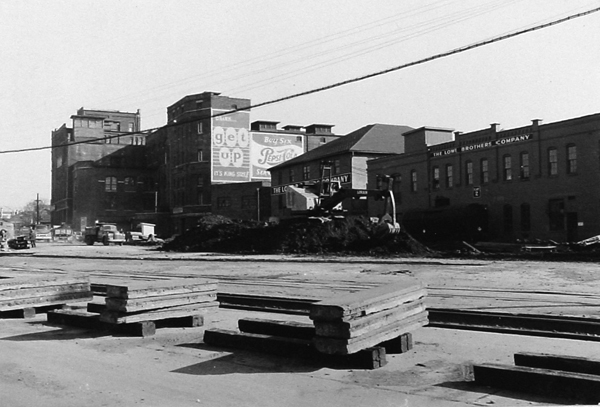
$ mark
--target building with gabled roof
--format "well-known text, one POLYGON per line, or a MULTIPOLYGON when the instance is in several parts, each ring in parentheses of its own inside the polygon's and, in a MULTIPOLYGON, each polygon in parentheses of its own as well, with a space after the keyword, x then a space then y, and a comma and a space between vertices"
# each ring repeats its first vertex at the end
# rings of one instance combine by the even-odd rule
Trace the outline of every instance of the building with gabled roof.
MULTIPOLYGON (((367 161, 394 154, 400 154, 404 152, 404 139, 403 134, 414 129, 404 125, 370 124, 348 134, 274 167, 270 169, 271 175, 271 209, 273 217, 280 218, 285 218, 290 216, 289 208, 285 205, 285 193, 288 185, 294 185, 317 180, 321 177, 321 163, 327 161, 331 163, 331 174, 333 178, 339 180, 342 186, 348 188, 367 188, 367 161)), ((354 200, 342 203, 345 209, 351 214, 366 214, 366 202, 361 200, 354 200)))

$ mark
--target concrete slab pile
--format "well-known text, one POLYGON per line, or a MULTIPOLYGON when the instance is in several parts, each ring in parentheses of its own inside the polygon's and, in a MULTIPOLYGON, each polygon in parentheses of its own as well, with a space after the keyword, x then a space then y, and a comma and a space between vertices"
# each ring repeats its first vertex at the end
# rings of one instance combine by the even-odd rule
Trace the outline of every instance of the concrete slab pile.
POLYGON ((352 354, 362 350, 391 340, 427 324, 428 319, 424 301, 427 294, 425 288, 419 283, 412 279, 405 279, 400 282, 337 297, 313 304, 310 313, 310 317, 315 326, 315 335, 313 342, 317 350, 326 354, 343 355, 352 354))
POLYGON ((131 282, 124 285, 107 285, 106 289, 105 308, 100 315, 100 321, 110 324, 133 324, 140 327, 140 333, 144 336, 153 334, 156 327, 156 321, 173 320, 180 320, 192 326, 203 326, 203 316, 212 309, 218 308, 219 304, 216 300, 217 283, 211 280, 203 279, 178 279, 176 280, 144 281, 131 282))
POLYGON ((90 286, 89 276, 77 274, 54 274, 50 275, 37 275, 32 277, 0 278, 0 315, 11 316, 19 316, 25 318, 32 317, 36 314, 36 310, 46 310, 54 308, 60 308, 69 303, 91 300, 93 296, 90 286))
POLYGON ((157 328, 166 327, 196 327, 203 326, 206 313, 218 308, 219 304, 216 300, 217 283, 213 280, 190 278, 182 279, 137 281, 115 284, 108 284, 101 290, 106 296, 103 304, 96 301, 88 303, 87 310, 61 310, 48 313, 48 321, 60 324, 72 325, 140 336, 150 336, 155 334, 157 328))

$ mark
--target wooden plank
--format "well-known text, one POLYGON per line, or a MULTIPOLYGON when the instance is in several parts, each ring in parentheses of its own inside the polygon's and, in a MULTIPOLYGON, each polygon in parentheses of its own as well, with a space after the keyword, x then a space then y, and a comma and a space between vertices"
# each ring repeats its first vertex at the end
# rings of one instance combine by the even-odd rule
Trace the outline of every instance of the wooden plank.
POLYGON ((31 298, 35 297, 53 295, 61 293, 74 292, 91 292, 90 284, 88 281, 83 283, 66 284, 36 287, 5 290, 0 291, 0 302, 6 300, 24 298, 31 298))
POLYGON ((314 349, 310 340, 258 334, 219 329, 211 329, 204 332, 204 343, 211 345, 229 348, 234 348, 278 354, 291 355, 305 355, 313 353, 314 349))
POLYGON ((40 276, 39 275, 28 277, 16 278, 0 279, 0 292, 7 290, 23 289, 28 288, 43 287, 55 285, 73 284, 84 283, 89 283, 89 275, 85 274, 64 274, 59 275, 53 274, 49 274, 40 276))
POLYGON ((154 310, 144 311, 136 313, 125 313, 114 312, 106 310, 100 314, 100 320, 104 322, 116 324, 136 323, 146 321, 154 321, 166 319, 183 317, 193 315, 202 314, 217 309, 219 305, 215 300, 211 302, 200 303, 181 306, 170 307, 154 310))
POLYGON ((47 314, 47 322, 51 324, 72 326, 77 327, 91 329, 108 329, 108 325, 99 320, 99 315, 81 310, 62 310, 49 311, 47 314))
POLYGON ((323 353, 328 354, 339 355, 352 354, 369 347, 375 346, 381 343, 397 337, 405 333, 411 332, 421 327, 427 323, 427 311, 410 317, 403 321, 397 322, 355 338, 345 339, 315 336, 313 341, 317 350, 323 353))
POLYGON ((529 394, 541 395, 550 398, 558 398, 579 403, 598 404, 600 400, 600 376, 587 374, 520 366, 515 366, 487 363, 473 366, 474 378, 477 384, 529 394))
POLYGON ((212 292, 210 293, 202 293, 182 294, 161 296, 135 299, 120 299, 107 297, 106 302, 107 310, 128 313, 163 308, 185 305, 199 303, 216 301, 216 293, 212 292))
POLYGON ((520 352, 514 354, 515 365, 565 371, 598 375, 600 376, 600 360, 580 357, 539 353, 520 352))
POLYGON ((129 282, 125 285, 106 285, 106 296, 114 298, 131 299, 144 298, 174 294, 181 294, 202 292, 217 291, 217 284, 214 280, 189 278, 190 279, 182 279, 151 281, 137 281, 129 282))
POLYGON ((32 298, 17 299, 13 300, 0 301, 0 311, 5 311, 22 308, 31 307, 37 307, 49 305, 54 305, 65 304, 69 302, 77 302, 88 301, 93 298, 92 294, 89 292, 71 293, 61 293, 54 295, 43 296, 32 298))
POLYGON ((401 335, 393 339, 383 342, 377 345, 385 348, 387 354, 401 354, 407 352, 413 348, 413 342, 412 333, 408 332, 401 335))
POLYGON ((344 321, 337 322, 333 321, 314 321, 314 324, 317 336, 329 337, 347 339, 358 337, 363 335, 369 332, 400 321, 421 313, 426 310, 424 303, 420 300, 414 302, 403 304, 397 307, 344 322, 344 321))
POLYGON ((403 303, 415 301, 426 296, 426 289, 419 283, 412 279, 408 282, 404 282, 395 284, 390 284, 380 287, 364 290, 357 293, 348 294, 321 301, 316 303, 311 307, 310 314, 310 318, 314 320, 342 320, 347 321, 351 319, 382 311, 386 309, 393 308, 403 303))
POLYGON ((310 323, 305 323, 293 321, 280 321, 252 318, 244 318, 237 321, 240 332, 279 336, 291 338, 306 339, 312 339, 315 335, 315 327, 310 323))

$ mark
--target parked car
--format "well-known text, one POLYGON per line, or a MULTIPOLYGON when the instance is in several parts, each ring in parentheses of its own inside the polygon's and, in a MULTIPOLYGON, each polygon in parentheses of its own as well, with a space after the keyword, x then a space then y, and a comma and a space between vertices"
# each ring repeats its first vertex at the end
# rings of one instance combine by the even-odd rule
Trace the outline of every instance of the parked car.
POLYGON ((17 238, 9 239, 7 243, 8 243, 9 248, 16 249, 28 249, 29 247, 29 241, 28 236, 24 236, 23 235, 19 236, 15 237, 17 238))
POLYGON ((47 225, 37 224, 39 225, 35 225, 36 238, 36 242, 48 242, 52 241, 52 232, 51 228, 47 225))

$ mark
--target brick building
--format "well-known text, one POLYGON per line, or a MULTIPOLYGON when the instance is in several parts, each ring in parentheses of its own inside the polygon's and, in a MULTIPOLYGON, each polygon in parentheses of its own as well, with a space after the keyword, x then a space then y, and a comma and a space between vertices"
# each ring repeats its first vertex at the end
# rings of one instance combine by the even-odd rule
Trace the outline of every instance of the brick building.
POLYGON ((498 124, 492 124, 489 128, 467 133, 454 133, 451 141, 443 143, 427 143, 427 137, 433 133, 451 134, 451 130, 422 128, 404 134, 405 150, 402 154, 368 161, 369 185, 374 184, 376 174, 383 172, 394 175, 395 195, 400 214, 408 230, 420 239, 456 236, 459 230, 464 238, 510 241, 517 239, 550 239, 556 241, 576 241, 600 234, 600 189, 596 187, 600 182, 600 113, 587 116, 546 124, 534 119, 530 125, 501 131, 498 124))
POLYGON ((146 155, 145 136, 140 133, 140 112, 133 113, 116 111, 93 110, 81 108, 72 117, 72 126, 63 125, 52 132, 52 180, 51 203, 53 207, 51 224, 69 224, 76 230, 82 230, 96 221, 111 222, 115 223, 121 228, 129 230, 133 219, 138 212, 154 212, 154 190, 153 172, 146 167, 146 155))

